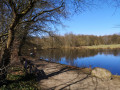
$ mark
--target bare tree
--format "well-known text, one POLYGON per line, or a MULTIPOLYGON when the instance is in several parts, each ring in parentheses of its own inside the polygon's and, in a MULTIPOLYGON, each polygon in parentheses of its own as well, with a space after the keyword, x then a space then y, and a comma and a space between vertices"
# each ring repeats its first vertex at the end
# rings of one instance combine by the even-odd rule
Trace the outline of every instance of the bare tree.
POLYGON ((0 41, 2 49, 1 63, 0 66, 1 69, 8 66, 11 61, 11 63, 18 62, 19 62, 19 58, 21 50, 22 45, 25 40, 27 35, 30 34, 37 32, 38 33, 42 32, 46 32, 49 33, 49 31, 54 24, 61 24, 61 18, 67 18, 67 15, 68 17, 70 13, 69 12, 71 11, 82 10, 88 6, 91 2, 92 0, 53 0, 0 0, 0 19, 1 17, 0 24, 0 41))

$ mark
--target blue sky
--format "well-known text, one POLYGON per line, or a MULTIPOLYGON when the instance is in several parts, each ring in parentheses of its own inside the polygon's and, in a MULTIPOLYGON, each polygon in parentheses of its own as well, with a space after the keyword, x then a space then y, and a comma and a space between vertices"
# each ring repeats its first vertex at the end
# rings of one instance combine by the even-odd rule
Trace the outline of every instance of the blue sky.
POLYGON ((100 6, 96 8, 93 8, 90 10, 83 11, 83 12, 79 14, 75 14, 74 16, 70 17, 70 19, 69 20, 65 20, 64 19, 63 24, 67 26, 64 28, 59 28, 59 33, 62 35, 66 34, 64 33, 68 33, 72 32, 74 34, 96 35, 108 35, 116 33, 120 33, 120 27, 117 26, 120 25, 120 8, 117 8, 117 9, 113 7, 108 6, 104 4, 103 6, 100 6))

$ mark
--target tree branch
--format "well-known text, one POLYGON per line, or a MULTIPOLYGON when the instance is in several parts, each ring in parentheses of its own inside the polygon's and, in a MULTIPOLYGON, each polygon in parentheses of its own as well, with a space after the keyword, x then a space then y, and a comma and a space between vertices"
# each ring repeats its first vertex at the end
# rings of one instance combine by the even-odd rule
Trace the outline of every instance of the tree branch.
POLYGON ((31 22, 35 22, 33 21, 39 16, 45 13, 54 11, 60 9, 62 7, 63 7, 64 2, 63 4, 62 2, 61 6, 58 7, 53 9, 49 10, 42 11, 37 14, 30 20, 22 22, 21 23, 31 22))
POLYGON ((12 8, 14 14, 16 15, 17 13, 15 6, 15 4, 12 0, 8 0, 9 3, 11 8, 12 8))
POLYGON ((8 33, 0 35, 0 39, 1 38, 5 36, 8 36, 8 33))
POLYGON ((22 13, 18 15, 26 15, 34 6, 34 5, 37 1, 38 0, 34 0, 32 3, 32 0, 30 0, 28 7, 21 12, 22 13))
POLYGON ((35 18, 45 13, 54 11, 61 8, 63 5, 62 3, 62 5, 56 8, 49 10, 43 11, 39 13, 33 17, 32 21, 36 19, 35 18))

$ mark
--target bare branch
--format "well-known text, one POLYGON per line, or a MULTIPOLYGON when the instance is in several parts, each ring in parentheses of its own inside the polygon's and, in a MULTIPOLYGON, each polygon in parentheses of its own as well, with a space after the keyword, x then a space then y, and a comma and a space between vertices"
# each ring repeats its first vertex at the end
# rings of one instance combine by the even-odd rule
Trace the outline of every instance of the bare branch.
POLYGON ((12 9, 14 14, 16 15, 17 13, 15 6, 15 2, 14 4, 13 0, 8 0, 9 3, 11 8, 12 9))
POLYGON ((0 39, 1 38, 5 36, 8 36, 8 33, 0 35, 0 39))
POLYGON ((63 4, 62 2, 61 6, 58 7, 53 9, 49 10, 42 11, 35 15, 35 17, 34 15, 32 19, 27 21, 21 22, 20 23, 33 22, 34 22, 35 19, 39 16, 45 13, 52 12, 58 10, 62 7, 63 7, 64 2, 63 4))
POLYGON ((34 5, 37 1, 38 0, 34 0, 32 3, 32 0, 30 0, 29 5, 28 4, 27 8, 24 9, 20 15, 26 15, 34 6, 34 5))

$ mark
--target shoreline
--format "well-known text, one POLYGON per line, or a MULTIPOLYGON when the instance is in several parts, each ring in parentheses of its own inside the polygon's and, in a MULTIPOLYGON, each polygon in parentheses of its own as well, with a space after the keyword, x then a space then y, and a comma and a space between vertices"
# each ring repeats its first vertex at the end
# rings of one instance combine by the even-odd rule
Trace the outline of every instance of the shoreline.
POLYGON ((113 74, 110 80, 103 80, 99 78, 92 76, 91 73, 92 69, 90 68, 81 68, 73 66, 61 64, 59 63, 48 61, 41 59, 35 58, 24 56, 26 59, 30 60, 35 67, 37 67, 37 69, 42 70, 45 72, 46 78, 42 78, 41 76, 41 79, 37 81, 34 81, 33 76, 26 76, 24 75, 25 73, 23 69, 19 67, 12 69, 10 69, 14 71, 13 72, 9 71, 11 72, 9 76, 10 79, 7 80, 11 80, 15 79, 17 81, 17 79, 21 78, 21 81, 18 81, 20 83, 14 82, 9 84, 11 85, 6 85, 0 88, 6 89, 9 88, 13 89, 11 88, 17 89, 21 87, 21 88, 26 89, 24 88, 29 89, 30 88, 37 90, 84 90, 82 89, 89 90, 109 90, 107 89, 114 90, 119 90, 120 88, 120 76, 114 75, 113 74), (25 81, 23 80, 27 78, 28 78, 28 81, 25 81), (14 86, 17 85, 17 87, 14 86), (23 77, 25 78, 22 78, 23 77), (22 85, 23 84, 25 85, 22 85))
POLYGON ((55 63, 55 62, 46 61, 42 59, 39 59, 32 62, 37 66, 37 68, 41 70, 41 69, 44 70, 45 74, 49 77, 47 79, 43 79, 38 83, 39 89, 43 89, 45 90, 52 89, 56 90, 63 89, 69 89, 69 88, 73 90, 80 89, 78 90, 82 90, 82 87, 83 89, 85 85, 87 87, 86 90, 91 90, 92 88, 92 90, 96 88, 96 84, 98 83, 98 89, 105 89, 109 87, 109 88, 113 90, 112 88, 120 89, 120 76, 112 75, 112 79, 108 81, 102 81, 101 79, 94 77, 93 78, 90 74, 90 70, 91 72, 90 68, 80 68, 67 65, 55 63), (87 85, 88 85, 91 84, 88 88, 87 85), (97 83, 96 81, 97 78, 97 83))
POLYGON ((69 50, 69 48, 74 49, 120 49, 120 44, 114 44, 110 45, 99 45, 87 46, 75 47, 68 47, 69 50))
POLYGON ((110 45, 97 45, 87 46, 73 47, 64 47, 56 48, 58 47, 54 48, 41 48, 42 50, 49 49, 120 49, 120 44, 112 44, 110 45))
POLYGON ((88 46, 83 46, 83 48, 94 49, 118 49, 119 48, 120 50, 120 44, 114 44, 110 45, 100 45, 88 46))
MULTIPOLYGON (((51 63, 55 64, 59 64, 63 66, 64 67, 65 67, 77 70, 81 70, 88 74, 92 73, 91 72, 94 68, 93 69, 90 67, 80 67, 68 65, 54 62, 46 60, 40 59, 38 59, 38 60, 50 63, 53 64, 51 63), (88 72, 86 72, 87 70, 88 72), (90 71, 88 71, 88 70, 89 70, 90 71)), ((120 75, 116 75, 112 74, 112 76, 116 76, 120 77, 120 75)), ((97 67, 100 68, 102 67, 97 67)), ((103 69, 105 69, 104 67, 103 69)), ((107 70, 107 69, 106 68, 106 70, 107 70)), ((109 71, 109 70, 108 69, 108 71, 109 71)), ((111 72, 111 71, 110 70, 110 72, 111 72)))

